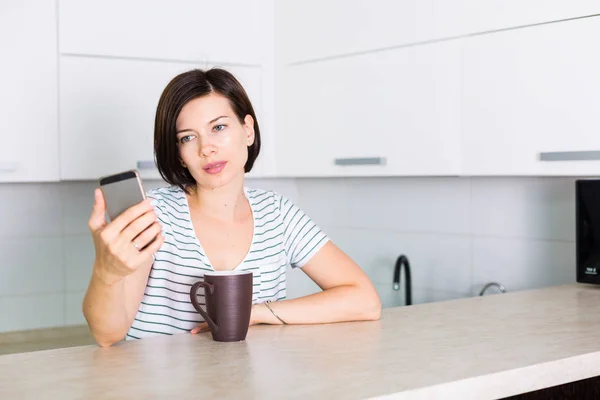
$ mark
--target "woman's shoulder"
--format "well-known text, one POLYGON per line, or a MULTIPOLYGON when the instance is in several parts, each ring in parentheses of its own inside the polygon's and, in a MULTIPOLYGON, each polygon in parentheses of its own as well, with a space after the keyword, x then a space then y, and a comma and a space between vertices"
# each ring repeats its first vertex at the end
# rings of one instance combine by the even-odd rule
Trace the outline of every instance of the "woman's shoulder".
POLYGON ((146 197, 147 197, 158 202, 174 203, 173 202, 182 204, 185 200, 185 194, 182 189, 176 186, 168 186, 164 187, 154 188, 146 191, 146 197))
POLYGON ((155 188, 146 191, 146 197, 152 200, 157 215, 164 228, 172 229, 176 233, 186 236, 190 236, 193 231, 190 226, 189 217, 189 211, 187 205, 187 201, 183 190, 175 186, 155 188))
POLYGON ((182 189, 176 186, 168 186, 164 187, 154 188, 146 191, 146 197, 152 200, 156 210, 160 214, 159 217, 163 216, 176 219, 186 219, 188 214, 187 209, 187 201, 184 193, 182 189))
POLYGON ((290 201, 286 196, 285 196, 273 190, 269 190, 258 188, 246 188, 245 189, 247 196, 251 202, 253 206, 257 209, 267 209, 265 208, 274 209, 277 211, 281 211, 282 205, 290 201))

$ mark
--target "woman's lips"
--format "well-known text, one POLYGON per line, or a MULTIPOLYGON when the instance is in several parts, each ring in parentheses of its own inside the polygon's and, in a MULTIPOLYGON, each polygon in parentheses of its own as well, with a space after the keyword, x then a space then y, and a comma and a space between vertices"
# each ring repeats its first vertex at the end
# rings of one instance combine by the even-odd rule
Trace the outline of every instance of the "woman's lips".
POLYGON ((227 162, 225 161, 220 161, 218 162, 210 163, 204 166, 203 169, 206 172, 211 175, 220 173, 224 168, 227 162))

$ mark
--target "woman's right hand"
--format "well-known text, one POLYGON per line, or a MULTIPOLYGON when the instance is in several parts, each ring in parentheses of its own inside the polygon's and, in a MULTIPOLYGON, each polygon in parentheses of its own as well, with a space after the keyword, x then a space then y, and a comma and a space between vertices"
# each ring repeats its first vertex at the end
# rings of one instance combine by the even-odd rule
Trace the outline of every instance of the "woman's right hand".
POLYGON ((106 284, 111 285, 121 280, 134 272, 142 266, 151 262, 153 254, 161 247, 164 242, 160 223, 149 198, 128 209, 108 224, 105 216, 106 208, 104 198, 101 190, 97 188, 95 192, 95 199, 93 209, 88 224, 94 241, 95 251, 94 273, 106 284))

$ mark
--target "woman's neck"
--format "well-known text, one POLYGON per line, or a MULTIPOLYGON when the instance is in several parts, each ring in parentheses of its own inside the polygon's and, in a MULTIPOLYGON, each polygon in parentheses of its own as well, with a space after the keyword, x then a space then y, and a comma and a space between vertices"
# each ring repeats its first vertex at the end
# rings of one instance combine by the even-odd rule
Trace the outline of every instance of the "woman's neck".
POLYGON ((196 212, 201 215, 208 216, 226 222, 231 222, 244 215, 247 208, 247 200, 244 193, 244 183, 243 179, 236 179, 223 186, 212 188, 202 188, 198 186, 191 190, 191 194, 188 198, 191 207, 195 208, 196 212))

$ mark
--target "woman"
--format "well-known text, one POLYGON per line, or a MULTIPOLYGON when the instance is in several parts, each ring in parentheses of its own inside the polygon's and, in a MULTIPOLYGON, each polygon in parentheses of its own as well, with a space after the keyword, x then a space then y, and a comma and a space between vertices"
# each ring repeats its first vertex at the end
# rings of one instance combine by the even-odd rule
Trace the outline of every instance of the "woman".
POLYGON ((379 319, 381 302, 370 280, 354 262, 328 239, 326 235, 297 207, 286 198, 272 191, 249 189, 244 186, 244 175, 251 170, 260 150, 260 130, 253 108, 242 85, 227 70, 213 69, 207 71, 193 70, 178 75, 166 87, 158 104, 155 122, 155 152, 158 169, 169 187, 149 190, 147 200, 129 209, 109 224, 105 221, 105 204, 100 190, 96 188, 94 205, 89 221, 96 253, 92 277, 83 302, 83 311, 92 333, 99 345, 109 346, 123 338, 136 339, 160 334, 197 333, 208 329, 189 301, 190 286, 201 278, 206 270, 252 270, 254 278, 253 304, 250 324, 310 324, 379 319), (286 269, 288 265, 301 269, 323 290, 319 293, 286 301, 286 269))

